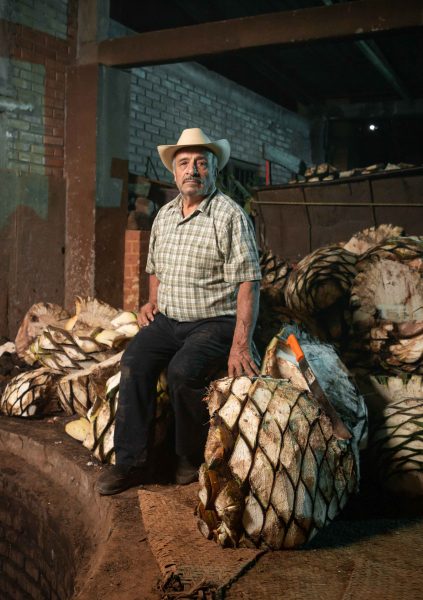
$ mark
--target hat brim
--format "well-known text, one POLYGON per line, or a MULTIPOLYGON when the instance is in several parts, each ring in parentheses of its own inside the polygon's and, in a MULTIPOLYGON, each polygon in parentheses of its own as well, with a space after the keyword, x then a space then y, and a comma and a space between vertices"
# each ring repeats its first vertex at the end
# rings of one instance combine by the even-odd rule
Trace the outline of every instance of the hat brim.
POLYGON ((199 147, 203 147, 209 150, 216 155, 218 164, 218 171, 222 170, 229 160, 230 154, 230 145, 227 139, 223 139, 208 143, 201 143, 197 144, 195 143, 179 145, 159 145, 157 148, 159 155, 165 167, 171 172, 173 172, 172 162, 175 154, 180 150, 186 148, 199 147))

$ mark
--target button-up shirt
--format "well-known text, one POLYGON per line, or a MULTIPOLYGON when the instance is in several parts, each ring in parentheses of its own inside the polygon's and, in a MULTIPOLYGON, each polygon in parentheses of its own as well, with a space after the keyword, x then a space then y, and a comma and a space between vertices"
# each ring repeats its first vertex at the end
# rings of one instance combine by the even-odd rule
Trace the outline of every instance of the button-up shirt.
POLYGON ((216 189, 212 194, 204 199, 192 214, 184 218, 182 211, 182 196, 178 195, 175 199, 162 207, 155 218, 152 228, 146 270, 149 274, 155 274, 159 281, 158 296, 158 310, 168 317, 180 321, 189 321, 223 315, 235 315, 238 287, 241 282, 261 279, 257 247, 253 228, 250 219, 241 207, 230 198, 216 189))

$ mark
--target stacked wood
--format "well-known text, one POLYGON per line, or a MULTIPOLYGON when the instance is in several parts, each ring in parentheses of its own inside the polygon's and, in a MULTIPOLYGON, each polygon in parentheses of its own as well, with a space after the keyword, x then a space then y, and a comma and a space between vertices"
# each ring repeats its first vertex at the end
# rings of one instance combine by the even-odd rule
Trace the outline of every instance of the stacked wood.
POLYGON ((353 177, 373 175, 379 173, 412 168, 416 166, 408 163, 378 163, 359 168, 353 168, 340 171, 334 166, 328 163, 323 163, 316 165, 311 165, 307 167, 303 174, 300 173, 293 176, 289 182, 290 184, 305 183, 317 183, 323 181, 331 181, 339 178, 344 179, 353 177))
POLYGON ((211 420, 210 429, 205 452, 205 461, 200 470, 200 486, 198 511, 200 532, 223 546, 252 545, 275 549, 296 547, 308 541, 338 514, 358 484, 358 447, 366 432, 366 411, 364 402, 352 385, 344 368, 339 368, 339 358, 330 357, 333 350, 304 334, 297 328, 289 326, 280 335, 287 335, 293 331, 300 337, 302 347, 318 373, 318 365, 326 364, 326 375, 319 371, 319 381, 337 397, 337 407, 342 406, 342 415, 353 434, 352 441, 340 440, 335 436, 331 420, 311 393, 298 368, 286 365, 275 349, 279 340, 274 341, 267 354, 263 368, 265 375, 253 381, 246 377, 218 380, 212 385, 207 399, 211 420), (329 381, 342 381, 336 390, 329 381), (323 359, 329 348, 328 360, 323 359))

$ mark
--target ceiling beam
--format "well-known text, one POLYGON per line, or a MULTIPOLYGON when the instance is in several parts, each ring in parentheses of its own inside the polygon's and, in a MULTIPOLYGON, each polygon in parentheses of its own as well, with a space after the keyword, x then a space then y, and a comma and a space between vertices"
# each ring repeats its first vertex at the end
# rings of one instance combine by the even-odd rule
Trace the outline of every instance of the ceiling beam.
MULTIPOLYGON (((397 74, 376 43, 372 40, 356 40, 355 43, 356 46, 368 60, 379 72, 396 92, 405 100, 409 100, 411 97, 405 85, 397 74)), ((334 4, 333 0, 322 0, 326 6, 331 6, 334 4)))
MULTIPOLYGON (((317 101, 283 72, 266 59, 262 59, 260 53, 252 51, 247 54, 243 54, 237 58, 245 64, 250 70, 254 71, 260 76, 271 82, 272 87, 278 91, 282 98, 286 98, 295 103, 299 101, 305 105, 309 105, 317 101)), ((197 19, 197 22, 206 21, 206 16, 205 5, 200 3, 196 8, 195 12, 189 9, 184 0, 173 0, 179 9, 191 20, 197 19)), ((237 0, 232 0, 231 6, 236 5, 240 10, 246 6, 237 0)), ((226 0, 220 8, 222 11, 227 7, 226 0)), ((282 100, 279 104, 285 104, 282 100)))
POLYGON ((319 40, 357 38, 369 35, 373 36, 379 33, 423 25, 423 0, 403 0, 399 2, 386 2, 386 0, 357 0, 340 4, 273 13, 150 32, 99 42, 97 50, 97 59, 99 63, 109 66, 132 66, 163 63, 197 58, 241 49, 274 45, 291 45, 319 40))
POLYGON ((362 53, 373 65, 385 79, 389 84, 399 95, 403 100, 410 100, 411 96, 405 85, 384 55, 377 44, 372 40, 356 40, 355 45, 359 48, 362 53))
POLYGON ((327 118, 336 120, 367 119, 388 119, 398 117, 423 117, 423 99, 408 101, 403 100, 347 104, 338 103, 334 104, 328 103, 325 105, 317 106, 310 110, 310 115, 319 115, 327 118))

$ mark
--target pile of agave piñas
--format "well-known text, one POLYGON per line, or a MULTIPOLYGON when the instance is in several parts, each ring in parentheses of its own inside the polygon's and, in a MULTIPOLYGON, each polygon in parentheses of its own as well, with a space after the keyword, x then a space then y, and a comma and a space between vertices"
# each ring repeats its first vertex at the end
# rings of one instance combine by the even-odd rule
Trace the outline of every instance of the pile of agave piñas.
MULTIPOLYGON (((423 384, 423 313, 423 238, 403 236, 401 228, 384 225, 357 233, 349 242, 317 249, 293 266, 267 252, 261 254, 262 279, 260 316, 257 331, 263 351, 284 323, 293 321, 322 341, 336 346, 343 361, 356 375, 370 411, 370 447, 382 483, 394 491, 412 494, 423 494, 423 384)), ((118 382, 110 377, 118 376, 120 354, 129 340, 138 330, 135 313, 117 310, 97 300, 77 298, 73 317, 56 305, 40 303, 29 309, 16 339, 17 353, 36 368, 32 371, 23 373, 10 382, 0 401, 0 412, 16 416, 39 416, 59 407, 68 414, 78 414, 80 419, 68 425, 68 432, 79 439, 102 461, 114 462, 113 435, 115 409, 118 398, 118 382)), ((157 393, 158 421, 164 424, 168 403, 164 372, 158 382, 157 393)), ((286 379, 298 387, 298 378, 292 371, 286 379)), ((340 408, 342 413, 344 393, 339 388, 340 408)), ((280 373, 266 374, 280 380, 280 373)), ((279 397, 284 384, 277 384, 279 397)), ((216 417, 211 412, 212 424, 216 417)))
MULTIPOLYGON (((423 241, 423 237, 406 237, 400 227, 382 225, 356 233, 347 243, 319 248, 304 258, 290 271, 283 291, 286 306, 298 313, 300 322, 307 323, 307 328, 320 338, 336 345, 344 362, 355 375, 369 407, 370 421, 369 452, 372 456, 370 463, 378 466, 374 473, 383 486, 398 494, 423 496, 423 241)), ((281 306, 270 307, 267 311, 267 322, 275 322, 284 310, 281 306)))

